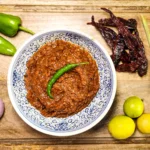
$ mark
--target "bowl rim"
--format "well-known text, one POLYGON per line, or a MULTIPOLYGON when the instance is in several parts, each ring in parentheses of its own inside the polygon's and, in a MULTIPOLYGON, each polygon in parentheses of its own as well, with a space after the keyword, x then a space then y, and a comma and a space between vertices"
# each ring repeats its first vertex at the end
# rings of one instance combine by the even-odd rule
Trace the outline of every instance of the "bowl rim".
POLYGON ((117 84, 116 73, 113 62, 112 61, 108 53, 102 45, 96 40, 92 37, 80 31, 67 29, 55 29, 53 30, 46 30, 39 32, 32 36, 24 42, 20 48, 18 49, 16 53, 13 57, 8 70, 7 82, 7 86, 9 98, 15 110, 22 120, 27 124, 34 129, 35 129, 38 131, 48 135, 58 136, 62 137, 63 136, 70 136, 79 134, 84 132, 92 128, 93 127, 103 119, 106 115, 111 107, 114 100, 116 94, 117 84), (108 104, 101 115, 94 121, 90 124, 83 128, 75 131, 69 132, 65 132, 61 133, 57 132, 53 132, 42 129, 39 127, 33 124, 21 113, 20 113, 19 109, 14 101, 15 101, 11 90, 12 90, 11 83, 10 85, 11 78, 11 74, 13 67, 14 64, 17 57, 23 49, 28 43, 32 41, 36 38, 44 34, 51 32, 60 32, 58 31, 72 32, 76 34, 78 34, 91 40, 99 46, 107 58, 109 62, 112 71, 113 77, 113 81, 112 96, 111 94, 110 100, 108 104))

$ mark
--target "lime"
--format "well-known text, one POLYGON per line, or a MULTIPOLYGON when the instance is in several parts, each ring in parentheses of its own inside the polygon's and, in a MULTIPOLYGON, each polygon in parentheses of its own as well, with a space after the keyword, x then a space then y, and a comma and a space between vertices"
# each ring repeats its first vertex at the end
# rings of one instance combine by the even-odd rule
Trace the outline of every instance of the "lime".
POLYGON ((109 123, 108 125, 108 129, 112 136, 117 139, 125 139, 129 137, 134 133, 135 129, 135 124, 134 122, 130 117, 122 115, 118 115, 120 116, 117 116, 113 118, 112 119, 109 123))
POLYGON ((150 114, 142 114, 137 120, 137 126, 138 130, 142 133, 149 133, 150 135, 150 114))
POLYGON ((125 101, 123 106, 124 112, 126 115, 132 118, 136 118, 142 115, 142 114, 144 110, 144 105, 142 101, 139 97, 135 96, 130 96, 132 97, 127 98, 125 101))

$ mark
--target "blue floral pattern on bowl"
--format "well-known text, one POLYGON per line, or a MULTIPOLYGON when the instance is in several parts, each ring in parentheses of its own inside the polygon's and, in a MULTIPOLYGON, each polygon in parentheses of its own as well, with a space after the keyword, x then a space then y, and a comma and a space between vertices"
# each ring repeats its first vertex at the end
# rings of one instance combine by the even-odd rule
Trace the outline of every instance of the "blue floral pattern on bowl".
MULTIPOLYGON (((105 110, 106 108, 112 106, 108 103, 112 103, 114 96, 115 86, 114 88, 115 80, 115 76, 110 59, 108 59, 109 56, 105 54, 103 49, 93 40, 82 34, 76 32, 63 30, 59 30, 55 31, 51 31, 40 34, 36 36, 27 42, 16 55, 10 68, 8 80, 9 80, 9 95, 13 105, 22 118, 30 125, 40 131, 48 134, 57 135, 61 134, 62 135, 70 135, 65 133, 70 133, 72 136, 71 132, 76 131, 79 133, 85 128, 89 126, 99 118, 106 114, 105 110), (30 58, 41 46, 47 42, 56 40, 58 39, 62 39, 66 41, 70 41, 83 47, 87 49, 91 54, 96 61, 98 66, 100 78, 100 88, 95 97, 89 105, 84 109, 80 112, 72 116, 65 118, 61 118, 49 117, 47 118, 41 115, 39 111, 32 106, 30 104, 26 98, 27 90, 26 92, 24 81, 24 76, 27 68, 26 65, 27 62, 30 58)), ((104 117, 101 117, 100 121, 104 117)))

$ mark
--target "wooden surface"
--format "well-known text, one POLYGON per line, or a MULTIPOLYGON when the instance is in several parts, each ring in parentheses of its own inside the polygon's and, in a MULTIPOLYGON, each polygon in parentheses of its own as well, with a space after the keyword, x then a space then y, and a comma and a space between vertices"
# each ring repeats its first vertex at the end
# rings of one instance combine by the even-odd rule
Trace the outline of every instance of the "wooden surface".
MULTIPOLYGON (((137 95, 143 99, 145 107, 145 112, 150 113, 150 69, 148 69, 147 75, 141 78, 137 74, 121 73, 117 73, 117 85, 118 83, 117 91, 114 103, 106 117, 97 125, 90 130, 86 132, 76 136, 60 138, 46 135, 34 130, 22 121, 13 108, 8 96, 7 89, 7 76, 8 68, 11 62, 12 57, 0 55, 0 96, 4 101, 6 108, 4 116, 0 121, 0 150, 12 150, 16 149, 23 150, 53 150, 66 149, 75 150, 77 149, 82 150, 115 149, 124 149, 122 150, 131 149, 131 150, 135 149, 150 150, 150 135, 145 135, 140 133, 136 130, 135 134, 130 138, 126 140, 114 140, 107 131, 107 124, 112 117, 118 114, 123 114, 123 104, 126 97, 133 95, 137 95)), ((42 31, 46 29, 57 29, 61 28, 74 29, 81 31, 88 34, 102 43, 109 53, 111 52, 104 40, 94 27, 85 24, 90 21, 91 15, 95 15, 96 19, 106 17, 109 15, 99 9, 101 7, 106 7, 111 9, 116 15, 127 19, 130 18, 135 18, 138 22, 138 27, 141 39, 144 43, 147 57, 150 65, 150 49, 143 26, 141 22, 140 14, 143 14, 147 19, 150 27, 150 0, 104 0, 106 1, 98 0, 56 0, 58 1, 50 0, 0 0, 0 12, 8 13, 19 16, 22 18, 24 26, 29 28, 36 32, 42 31)), ((4 37, 11 41, 18 49, 31 35, 20 31, 16 37, 12 38, 4 37)))

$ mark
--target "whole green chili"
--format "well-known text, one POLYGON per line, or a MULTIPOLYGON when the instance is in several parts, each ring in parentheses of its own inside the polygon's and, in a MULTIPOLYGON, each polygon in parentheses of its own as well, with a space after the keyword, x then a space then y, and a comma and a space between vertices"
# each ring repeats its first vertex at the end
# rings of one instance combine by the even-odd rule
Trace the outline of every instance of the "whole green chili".
POLYGON ((15 16, 8 14, 0 13, 0 33, 1 33, 10 37, 12 37, 16 35, 19 30, 21 30, 27 32, 31 34, 34 34, 34 32, 26 28, 21 26, 21 18, 17 16, 15 16))
POLYGON ((68 64, 62 68, 57 71, 49 81, 47 87, 47 93, 49 97, 53 99, 53 96, 51 95, 51 91, 53 84, 58 80, 56 79, 60 78, 60 76, 61 76, 68 71, 80 65, 89 64, 89 62, 82 62, 82 63, 68 64))
POLYGON ((0 35, 0 54, 13 56, 15 54, 16 50, 15 46, 13 45, 8 41, 2 37, 0 35))

